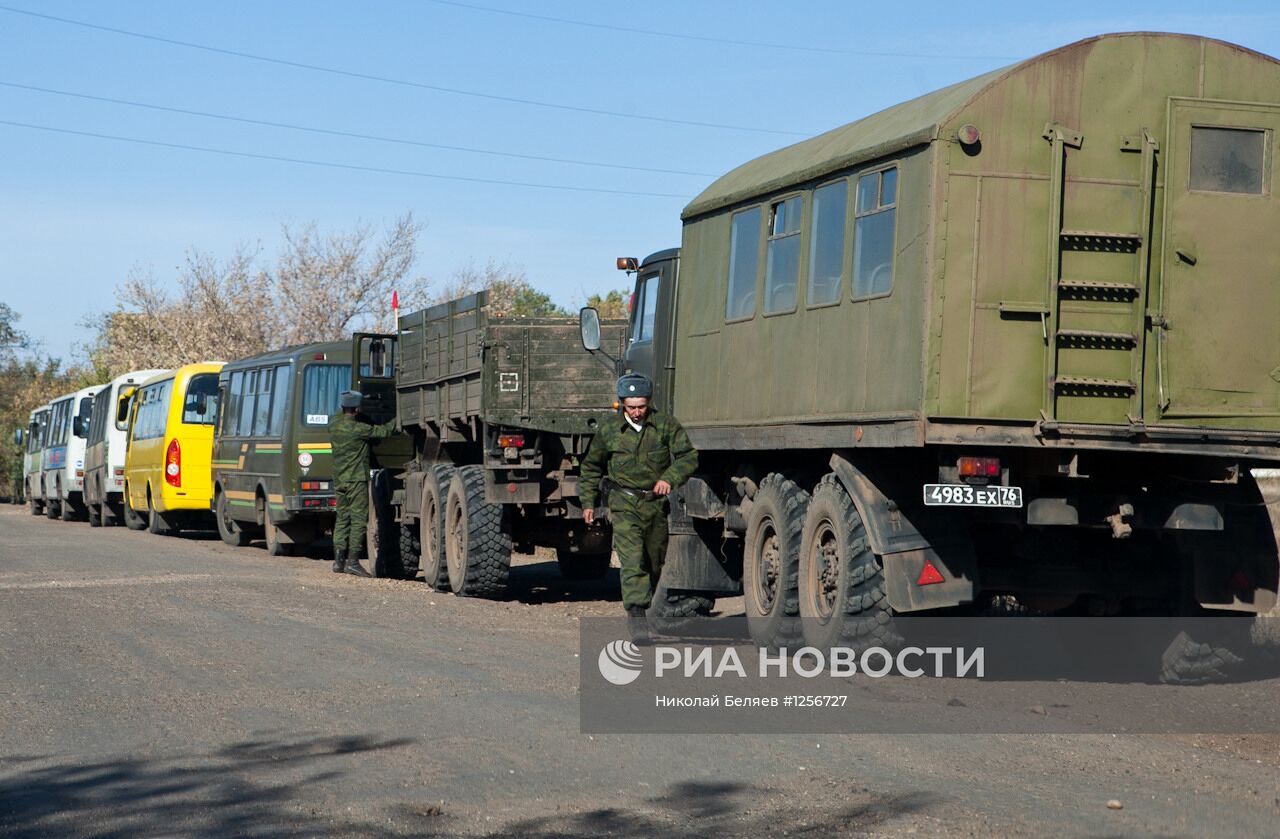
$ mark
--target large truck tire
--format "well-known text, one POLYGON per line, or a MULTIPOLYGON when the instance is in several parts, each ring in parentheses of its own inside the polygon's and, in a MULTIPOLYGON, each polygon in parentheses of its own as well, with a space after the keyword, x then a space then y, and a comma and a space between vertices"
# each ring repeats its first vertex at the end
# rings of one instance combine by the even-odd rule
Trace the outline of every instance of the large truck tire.
POLYGON ((229 500, 225 492, 218 489, 215 504, 215 516, 218 533, 224 543, 233 547, 243 547, 249 544, 250 538, 242 525, 231 516, 229 500))
POLYGON ((1179 632, 1161 655, 1159 681, 1170 685, 1200 685, 1228 682, 1240 676, 1252 645, 1252 616, 1237 614, 1226 614, 1209 621, 1197 621, 1194 637, 1186 631, 1179 632))
POLYGON ((471 465, 458 468, 453 475, 448 492, 446 510, 446 559, 450 584, 456 594, 473 597, 498 598, 507 592, 512 544, 507 519, 507 511, 504 505, 486 503, 484 496, 484 467, 471 465))
POLYGON ((715 602, 714 598, 698 592, 675 589, 669 589, 660 577, 659 583, 655 590, 647 615, 650 626, 656 634, 671 636, 677 635, 699 619, 709 617, 715 602))
POLYGON ((399 531, 399 552, 402 568, 402 578, 406 580, 414 580, 419 570, 420 544, 417 535, 417 527, 401 524, 399 531))
POLYGON ((746 529, 743 575, 744 604, 748 629, 753 640, 762 646, 775 648, 795 645, 802 640, 798 590, 798 571, 801 537, 809 495, 793 481, 778 473, 771 473, 762 480, 752 500, 746 529))
POLYGON ((419 521, 420 562, 425 583, 433 589, 446 592, 450 586, 445 542, 447 497, 455 469, 446 465, 438 465, 428 469, 424 480, 419 521))
POLYGON ((368 487, 369 498, 366 537, 366 557, 362 559, 348 558, 361 563, 363 568, 373 577, 399 579, 403 577, 403 567, 399 552, 399 525, 395 520, 395 513, 391 503, 392 493, 390 474, 385 468, 372 471, 368 487))
POLYGON ((894 649, 902 644, 887 598, 882 566, 871 548, 863 522, 851 498, 834 474, 826 474, 815 489, 805 518, 800 556, 800 610, 805 643, 821 650, 842 647, 861 649, 874 646, 894 649))

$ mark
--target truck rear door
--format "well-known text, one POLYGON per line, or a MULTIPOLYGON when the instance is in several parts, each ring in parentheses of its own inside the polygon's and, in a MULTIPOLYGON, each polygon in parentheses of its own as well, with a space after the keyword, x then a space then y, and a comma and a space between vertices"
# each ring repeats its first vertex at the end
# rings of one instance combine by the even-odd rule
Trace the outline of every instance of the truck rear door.
POLYGON ((1152 321, 1156 339, 1157 395, 1160 418, 1200 425, 1212 419, 1280 416, 1280 206, 1277 196, 1276 156, 1280 139, 1280 106, 1174 98, 1170 100, 1161 292, 1152 321))

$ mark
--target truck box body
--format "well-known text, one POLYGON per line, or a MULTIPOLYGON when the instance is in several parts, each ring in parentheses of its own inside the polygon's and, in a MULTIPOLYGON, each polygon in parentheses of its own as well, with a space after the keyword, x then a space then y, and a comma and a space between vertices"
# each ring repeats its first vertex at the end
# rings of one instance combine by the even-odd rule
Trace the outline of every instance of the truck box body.
MULTIPOLYGON (((611 410, 614 400, 615 368, 608 358, 583 351, 576 321, 564 318, 508 318, 490 311, 484 291, 400 317, 400 363, 397 381, 397 404, 402 427, 417 426, 449 440, 449 431, 479 420, 490 426, 512 426, 560 435, 589 434, 600 416, 611 410)), ((625 324, 617 323, 604 325, 603 343, 615 360, 624 349, 625 324)))
POLYGON ((686 208, 678 322, 676 403, 680 417, 714 446, 730 429, 830 424, 831 438, 848 442, 855 425, 868 422, 865 445, 946 442, 978 437, 994 445, 1145 447, 1200 451, 1207 442, 1248 457, 1280 460, 1280 282, 1280 250, 1269 246, 1280 219, 1274 160, 1280 128, 1280 64, 1265 56, 1208 38, 1142 33, 1093 38, 927 95, 745 164, 714 183, 686 208), (848 192, 838 301, 812 299, 817 191, 840 181, 848 192), (805 219, 791 273, 797 290, 770 312, 768 260, 786 239, 769 228, 774 205, 799 196, 805 219), (735 217, 754 212, 763 234, 736 261, 755 260, 757 306, 729 318, 726 303, 735 217), (858 294, 857 242, 863 223, 888 215, 894 231, 885 287, 858 294), (896 192, 890 204, 863 208, 857 195, 862 178, 894 169, 896 192), (750 381, 752 398, 733 398, 750 381))

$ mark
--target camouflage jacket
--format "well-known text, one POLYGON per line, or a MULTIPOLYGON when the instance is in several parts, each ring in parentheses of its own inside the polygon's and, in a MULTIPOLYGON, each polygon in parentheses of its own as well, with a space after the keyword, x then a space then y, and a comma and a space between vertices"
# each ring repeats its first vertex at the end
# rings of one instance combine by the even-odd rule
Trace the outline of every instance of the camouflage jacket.
POLYGON ((595 507, 600 497, 600 480, 606 475, 620 486, 649 491, 658 480, 665 480, 674 488, 684 484, 697 468, 697 453, 680 423, 670 415, 651 411, 639 432, 630 426, 621 414, 604 421, 592 441, 581 466, 580 501, 584 508, 595 507))
POLYGON ((397 434, 396 420, 392 420, 382 425, 375 425, 365 422, 345 413, 339 413, 329 422, 328 429, 332 444, 334 471, 333 478, 336 484, 348 484, 368 481, 370 464, 370 442, 397 434))

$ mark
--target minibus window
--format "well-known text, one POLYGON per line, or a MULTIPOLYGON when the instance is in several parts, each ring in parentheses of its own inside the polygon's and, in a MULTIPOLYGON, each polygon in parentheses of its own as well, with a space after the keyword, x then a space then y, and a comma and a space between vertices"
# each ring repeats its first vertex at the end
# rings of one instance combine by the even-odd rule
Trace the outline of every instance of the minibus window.
POLYGON ((349 366, 329 364, 312 364, 305 368, 303 376, 302 422, 308 426, 318 426, 327 425, 332 415, 338 413, 338 401, 340 392, 349 386, 351 371, 349 366))
POLYGON ((275 370, 275 380, 273 388, 274 394, 270 415, 268 434, 272 436, 279 436, 283 434, 283 429, 286 406, 289 400, 289 366, 277 366, 275 370))
POLYGON ((192 377, 188 384, 185 396, 182 420, 183 424, 193 424, 212 425, 217 415, 218 374, 214 373, 202 373, 192 377))

